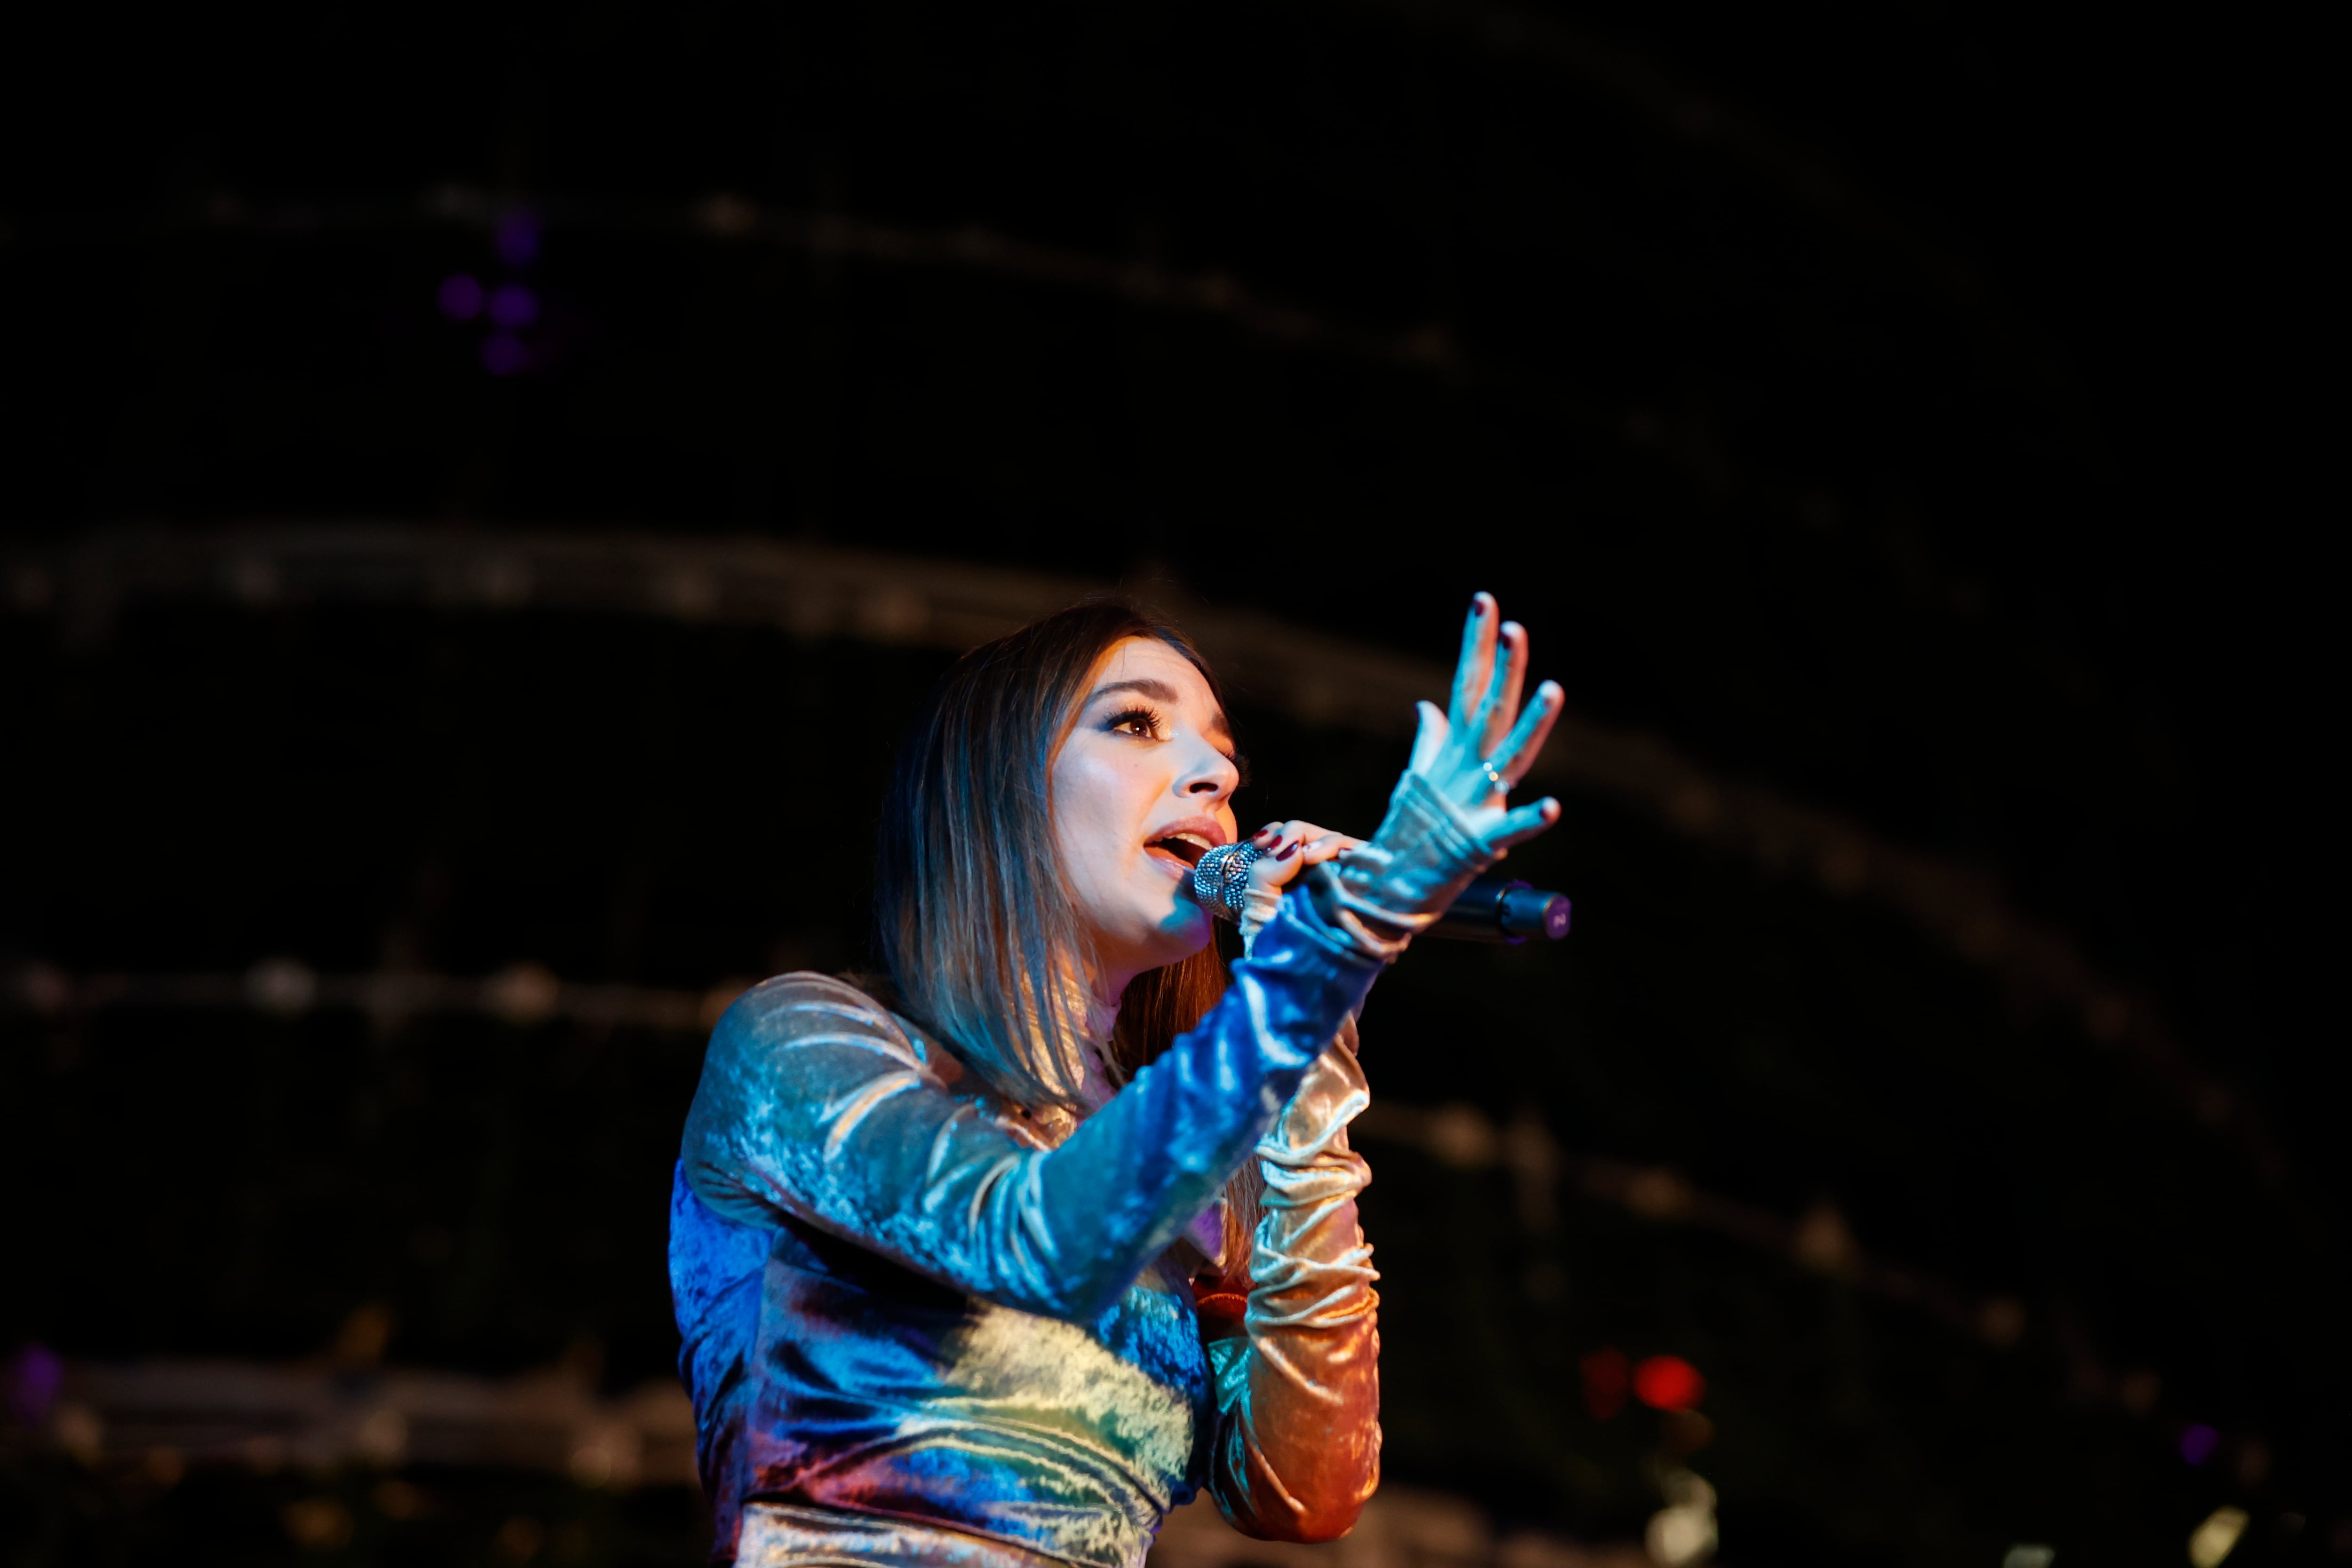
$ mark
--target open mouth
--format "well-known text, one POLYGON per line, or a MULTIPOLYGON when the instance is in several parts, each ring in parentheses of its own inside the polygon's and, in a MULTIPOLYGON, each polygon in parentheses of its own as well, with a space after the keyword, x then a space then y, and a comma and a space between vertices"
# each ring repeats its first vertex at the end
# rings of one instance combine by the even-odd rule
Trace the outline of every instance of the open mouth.
POLYGON ((1195 865, 1213 845, 1205 836, 1189 832, 1179 832, 1149 841, 1146 850, 1169 855, 1180 860, 1188 867, 1195 865))

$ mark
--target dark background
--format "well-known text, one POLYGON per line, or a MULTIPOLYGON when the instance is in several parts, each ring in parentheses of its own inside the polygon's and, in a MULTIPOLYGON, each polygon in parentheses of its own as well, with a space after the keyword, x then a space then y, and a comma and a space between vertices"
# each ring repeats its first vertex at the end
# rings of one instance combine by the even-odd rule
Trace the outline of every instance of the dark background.
MULTIPOLYGON (((0 264, 0 500, 25 560, 101 539, 359 517, 421 530, 774 536, 1168 588, 1425 659, 1443 659, 1469 591, 1495 588, 1577 710, 1982 873, 2159 1009, 2196 1064, 2241 1096, 2277 1168, 1895 915, 1696 845, 1593 795, 1524 863, 1578 898, 1579 933, 1553 953, 1416 953, 1366 1020, 1381 1094, 1541 1116, 1569 1148, 1655 1163, 1779 1214, 1834 1202, 1873 1253, 2027 1306, 2030 1332, 2006 1351, 1752 1249, 1570 1199, 1549 1232, 1517 1223, 1507 1178, 1376 1150, 1391 1478, 1471 1492, 1503 1519, 1602 1537, 1639 1531, 1656 1424, 1584 1412, 1576 1360, 1603 1343, 1702 1366, 1729 1563, 1981 1563, 2043 1539, 2069 1563, 2167 1560, 2217 1502, 2253 1512, 2239 1562, 2352 1555, 2341 1105, 2326 583, 2313 542, 2337 509, 2317 478, 2315 146, 2333 130, 2310 41, 2257 20, 1891 8, 1300 4, 1251 6, 364 8, 48 26, 12 49, 0 264), (485 369, 485 328, 436 306, 454 272, 535 291, 516 373, 485 369), (2175 1446, 2192 1421, 2226 1435, 2202 1467, 2175 1446), (537 254, 501 258, 497 228, 526 214, 537 254), (2162 1394, 2134 1415, 2115 1389, 2146 1368, 2162 1394)), ((23 601, 3 622, 14 810, 0 948, 73 972, 411 966, 467 976, 530 959, 568 978, 685 987, 863 956, 853 887, 889 745, 942 654, 606 616, 399 608, 132 605, 91 636, 23 601)), ((5 1063, 12 1266, 0 1335, 84 1356, 310 1352, 362 1301, 395 1307, 394 1360, 495 1371, 592 1353, 614 1387, 659 1373, 673 1351, 659 1256, 666 1169, 697 1062, 691 1040, 470 1021, 9 1014, 5 1063)), ((1241 691, 1252 816, 1370 823, 1402 747, 1287 717, 1274 693, 1241 691)), ((110 1504, 86 1550, 202 1552, 208 1514, 189 1500, 110 1504)), ((11 1480, 11 1520, 48 1517, 31 1471, 11 1480)))

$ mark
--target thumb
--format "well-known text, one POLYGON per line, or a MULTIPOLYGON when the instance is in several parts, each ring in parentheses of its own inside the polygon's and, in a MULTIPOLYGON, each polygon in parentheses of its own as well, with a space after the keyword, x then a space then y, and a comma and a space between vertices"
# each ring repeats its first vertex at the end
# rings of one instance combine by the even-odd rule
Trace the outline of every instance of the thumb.
POLYGON ((1450 724, 1444 713, 1426 700, 1418 702, 1419 726, 1407 771, 1426 774, 1434 767, 1437 757, 1450 737, 1450 724))

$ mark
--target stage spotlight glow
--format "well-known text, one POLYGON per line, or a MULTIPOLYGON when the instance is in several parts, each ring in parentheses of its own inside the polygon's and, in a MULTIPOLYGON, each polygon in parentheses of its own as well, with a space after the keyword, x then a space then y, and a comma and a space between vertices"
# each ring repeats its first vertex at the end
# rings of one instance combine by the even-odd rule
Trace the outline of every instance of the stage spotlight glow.
POLYGON ((2244 1510, 2231 1506, 2217 1508, 2189 1538, 2188 1555, 2193 1568, 2217 1568, 2231 1552, 2243 1532, 2248 1521, 2248 1515, 2244 1510))
POLYGON ((1688 1470, 1675 1470, 1664 1476, 1662 1486, 1668 1506, 1650 1518, 1643 1542, 1653 1562, 1664 1568, 1689 1568, 1710 1558, 1718 1544, 1715 1489, 1702 1478, 1688 1470))

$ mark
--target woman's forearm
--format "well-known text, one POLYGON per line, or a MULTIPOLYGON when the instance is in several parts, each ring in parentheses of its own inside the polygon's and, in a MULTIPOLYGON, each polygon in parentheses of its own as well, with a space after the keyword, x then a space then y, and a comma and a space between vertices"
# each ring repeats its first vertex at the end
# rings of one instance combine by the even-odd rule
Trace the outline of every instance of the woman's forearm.
POLYGON ((1377 1279, 1357 1220, 1356 1196, 1370 1180, 1369 1169, 1347 1145, 1346 1125, 1370 1099, 1352 1051, 1341 1040, 1324 1052, 1258 1150, 1266 1189, 1251 1249, 1245 1311, 1210 1343, 1220 1408, 1210 1486, 1222 1511, 1239 1530, 1258 1538, 1306 1542, 1331 1540, 1350 1529, 1379 1479, 1377 1279))
POLYGON ((753 1221, 778 1210, 853 1240, 952 1287, 1021 1310, 1086 1322, 1110 1305, 1219 1192, 1281 1109, 1338 1023, 1359 1005, 1381 967, 1298 910, 1271 924, 1213 1012, 1053 1150, 1017 1136, 949 1086, 954 1067, 937 1062, 869 1003, 860 1022, 848 988, 812 978, 740 1002, 716 1033, 688 1128, 683 1164, 689 1186, 719 1214, 753 1221))

